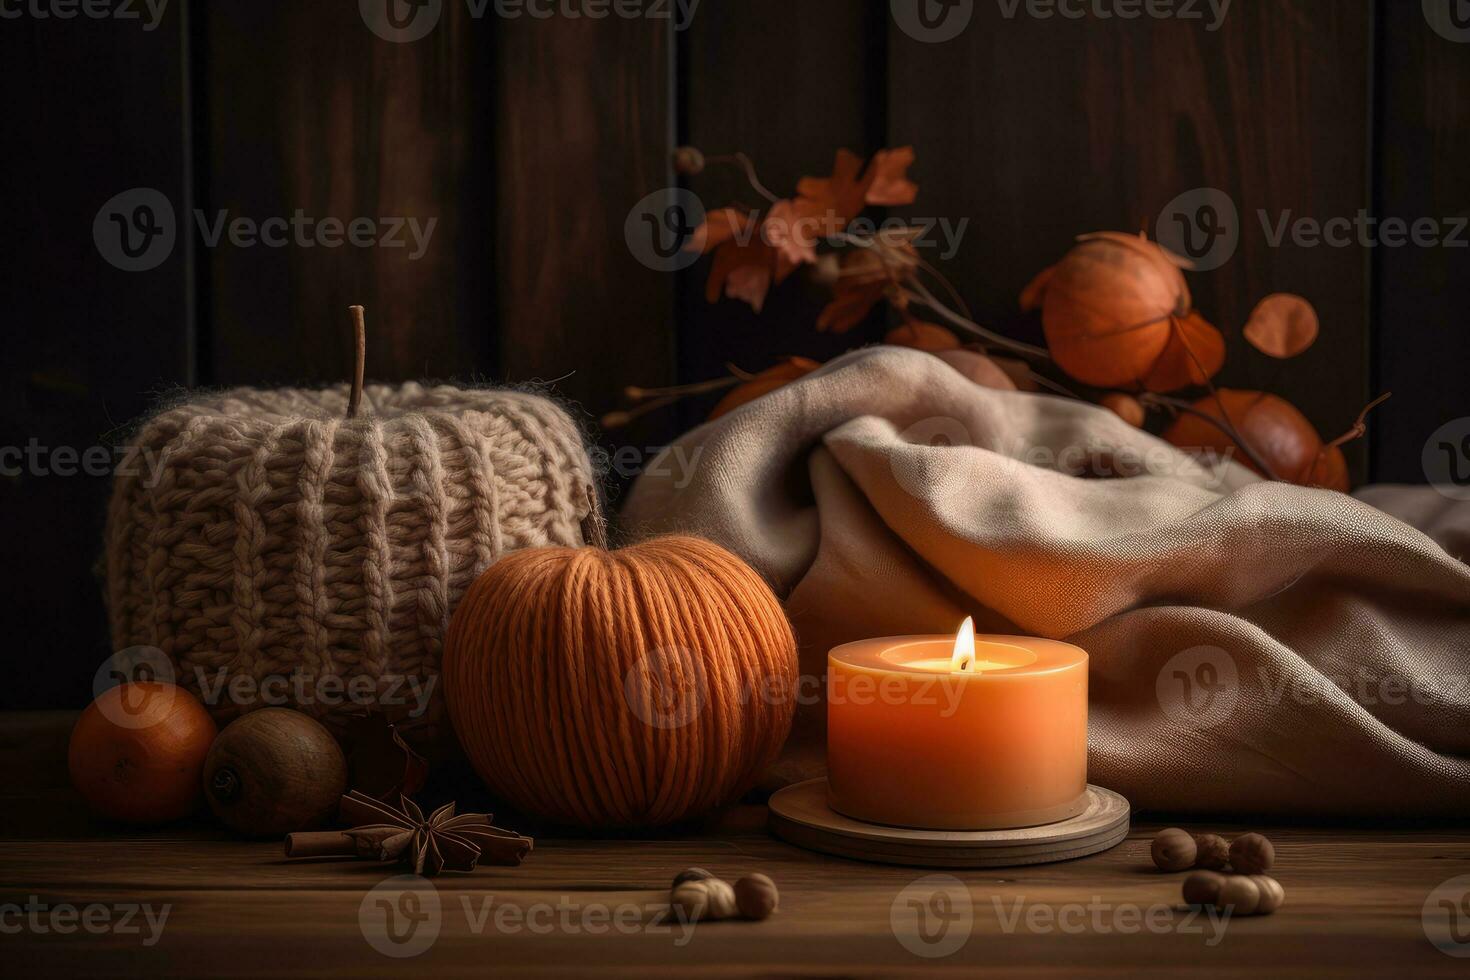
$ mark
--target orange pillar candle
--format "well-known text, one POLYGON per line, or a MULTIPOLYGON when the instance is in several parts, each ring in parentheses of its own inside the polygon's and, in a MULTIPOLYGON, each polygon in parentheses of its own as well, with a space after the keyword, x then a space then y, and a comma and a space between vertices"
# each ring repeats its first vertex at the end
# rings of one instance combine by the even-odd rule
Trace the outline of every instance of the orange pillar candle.
POLYGON ((978 830, 1031 826, 1063 820, 1082 812, 1086 797, 1088 654, 1074 645, 1045 639, 1007 636, 974 636, 972 620, 966 620, 958 636, 910 636, 858 641, 833 648, 829 654, 827 755, 830 804, 835 811, 866 822, 923 829, 978 830))

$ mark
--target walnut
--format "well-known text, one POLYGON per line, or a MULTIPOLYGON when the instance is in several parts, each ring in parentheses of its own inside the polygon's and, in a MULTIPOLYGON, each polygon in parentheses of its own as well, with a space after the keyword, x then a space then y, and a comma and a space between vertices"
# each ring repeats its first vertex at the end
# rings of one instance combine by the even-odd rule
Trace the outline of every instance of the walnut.
POLYGON ((1232 868, 1241 874, 1250 875, 1262 874, 1270 869, 1274 862, 1274 847, 1268 839, 1259 833, 1249 833, 1236 838, 1229 848, 1229 858, 1232 868))
POLYGON ((1160 832, 1153 840, 1151 846, 1151 856, 1154 863, 1160 870, 1167 872, 1181 871, 1194 866, 1196 861, 1197 846, 1193 837, 1184 830, 1177 828, 1169 828, 1160 832))
POLYGON ((1229 846, 1223 837, 1213 834, 1201 834, 1194 837, 1197 850, 1195 866, 1203 869, 1218 870, 1225 868, 1229 862, 1230 854, 1229 846))

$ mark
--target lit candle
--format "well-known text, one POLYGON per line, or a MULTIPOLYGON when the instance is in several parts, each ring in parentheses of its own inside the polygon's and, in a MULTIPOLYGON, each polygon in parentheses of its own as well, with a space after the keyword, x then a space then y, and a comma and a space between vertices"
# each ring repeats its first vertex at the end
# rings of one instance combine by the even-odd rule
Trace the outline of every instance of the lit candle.
POLYGON ((1081 812, 1086 802, 1087 652, 1071 644, 1038 638, 976 635, 968 618, 955 636, 915 636, 865 640, 838 646, 829 652, 827 753, 830 806, 842 814, 871 823, 930 829, 977 830, 1032 826, 1066 819, 1081 812))

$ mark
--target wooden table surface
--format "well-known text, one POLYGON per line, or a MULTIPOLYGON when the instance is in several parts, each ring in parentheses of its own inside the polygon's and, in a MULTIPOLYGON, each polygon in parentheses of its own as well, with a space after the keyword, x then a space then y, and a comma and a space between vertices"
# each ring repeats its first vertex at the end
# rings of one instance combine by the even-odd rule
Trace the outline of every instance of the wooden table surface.
MULTIPOLYGON (((351 862, 287 863, 278 843, 241 842, 209 826, 127 834, 94 826, 65 782, 65 744, 71 713, 0 715, 0 964, 12 976, 329 976, 385 974, 521 976, 886 976, 940 972, 1059 976, 1203 973, 1210 976, 1470 976, 1470 958, 1454 957, 1432 945, 1425 930, 1425 904, 1440 883, 1470 873, 1470 830, 1260 828, 1275 840, 1286 905, 1274 916, 1212 921, 1179 905, 1180 876, 1152 871, 1147 844, 1158 824, 1138 823, 1126 843, 1104 854, 1067 863, 931 878, 942 872, 862 864, 805 852, 766 835, 763 807, 738 807, 698 832, 677 838, 628 840, 541 839, 522 868, 487 869, 404 890, 381 866, 351 862), (781 910, 769 921, 704 923, 690 929, 666 918, 667 881, 693 864, 730 878, 760 869, 781 887, 781 910), (385 909, 395 911, 399 946, 383 934, 385 909)), ((1459 929, 1457 952, 1470 956, 1470 900, 1457 890, 1450 905, 1431 902, 1430 915, 1459 929)))

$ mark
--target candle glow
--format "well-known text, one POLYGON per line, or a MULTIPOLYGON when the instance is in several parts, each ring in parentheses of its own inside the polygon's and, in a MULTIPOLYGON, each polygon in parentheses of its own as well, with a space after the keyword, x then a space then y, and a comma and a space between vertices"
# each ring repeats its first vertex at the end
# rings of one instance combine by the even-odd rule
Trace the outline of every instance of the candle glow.
POLYGON ((1032 637, 975 635, 973 619, 967 618, 955 634, 888 637, 843 644, 829 652, 827 753, 829 804, 837 812, 870 823, 931 829, 975 830, 1031 826, 1063 820, 1079 813, 1086 800, 1087 653, 1074 645, 1032 637), (955 751, 956 746, 982 747, 981 751, 955 751))
POLYGON ((956 637, 952 657, 952 669, 956 671, 967 671, 975 669, 975 649, 973 617, 967 616, 960 628, 956 637))

